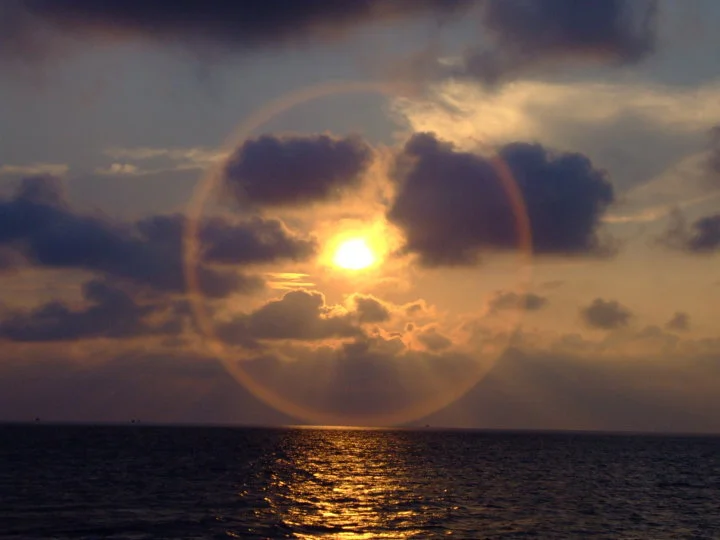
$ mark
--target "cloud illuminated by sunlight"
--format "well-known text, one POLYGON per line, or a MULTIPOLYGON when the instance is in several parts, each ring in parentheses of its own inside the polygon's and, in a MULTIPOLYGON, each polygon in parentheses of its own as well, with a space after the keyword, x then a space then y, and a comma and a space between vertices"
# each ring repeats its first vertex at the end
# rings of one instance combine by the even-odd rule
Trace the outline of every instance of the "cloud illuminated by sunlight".
POLYGON ((479 143, 501 144, 518 140, 540 140, 547 144, 563 147, 572 142, 564 131, 567 125, 594 126, 613 123, 631 117, 676 133, 692 133, 706 130, 714 125, 720 112, 720 85, 712 83, 693 89, 687 89, 648 84, 617 84, 592 82, 554 83, 522 81, 506 85, 499 91, 486 90, 475 84, 452 81, 436 86, 430 98, 421 99, 404 97, 393 101, 393 109, 415 131, 431 131, 465 149, 475 149, 479 143))

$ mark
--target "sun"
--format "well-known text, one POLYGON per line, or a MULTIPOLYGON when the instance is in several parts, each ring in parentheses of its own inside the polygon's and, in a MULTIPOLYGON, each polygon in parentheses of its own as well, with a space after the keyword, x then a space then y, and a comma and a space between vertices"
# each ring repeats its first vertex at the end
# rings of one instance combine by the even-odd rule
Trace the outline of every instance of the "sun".
POLYGON ((334 264, 339 267, 348 270, 361 270, 372 266, 376 261, 376 256, 364 238, 353 238, 344 241, 338 245, 333 257, 334 264))

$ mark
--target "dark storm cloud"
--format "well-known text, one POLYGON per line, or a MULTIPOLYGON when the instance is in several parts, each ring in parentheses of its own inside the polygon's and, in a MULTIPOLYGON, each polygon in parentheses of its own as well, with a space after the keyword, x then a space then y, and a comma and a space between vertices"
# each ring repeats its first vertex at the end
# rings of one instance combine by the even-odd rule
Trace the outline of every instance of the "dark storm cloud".
POLYGON ((334 198, 345 188, 357 186, 372 160, 372 149, 360 137, 352 136, 340 139, 325 135, 276 137, 270 134, 254 139, 248 140, 231 155, 224 169, 223 183, 240 203, 262 206, 281 206, 300 205, 334 198))
POLYGON ((490 300, 489 307, 491 312, 496 312, 511 309, 522 309, 530 311, 536 311, 541 309, 547 305, 547 298, 532 293, 520 294, 510 291, 500 291, 490 300))
POLYGON ((83 285, 83 297, 90 305, 83 309, 73 309, 65 303, 53 301, 27 312, 13 312, 0 321, 0 337, 13 341, 30 342, 70 341, 93 338, 127 338, 153 334, 178 334, 183 327, 173 315, 160 324, 151 324, 145 321, 146 316, 159 313, 161 306, 148 304, 144 305, 140 304, 127 292, 110 284, 95 279, 83 285))
POLYGON ((588 306, 581 310, 581 315, 586 323, 590 326, 597 328, 608 330, 617 329, 625 326, 629 323, 632 313, 627 308, 616 301, 612 300, 607 301, 600 298, 597 298, 588 306))
MULTIPOLYGON (((491 161, 481 156, 456 150, 451 144, 437 140, 434 134, 416 134, 408 141, 398 159, 394 176, 398 184, 397 195, 388 213, 389 219, 404 231, 406 238, 405 251, 419 255, 421 263, 427 266, 476 264, 483 249, 511 249, 518 245, 516 220, 512 205, 491 161)), ((601 216, 614 198, 613 190, 603 171, 596 169, 585 155, 577 153, 552 153, 539 144, 513 143, 500 148, 499 155, 511 171, 525 202, 532 232, 532 247, 537 254, 568 255, 598 253, 602 248, 596 234, 601 216)))
POLYGON ((493 84, 517 73, 561 61, 602 61, 614 64, 628 64, 640 61, 655 49, 657 0, 532 0, 490 0, 484 4, 481 15, 483 26, 493 40, 492 48, 470 50, 465 54, 463 66, 454 70, 451 74, 476 78, 493 84))
POLYGON ((709 215, 697 219, 689 227, 685 216, 679 211, 675 211, 670 217, 670 222, 666 230, 658 239, 659 243, 669 248, 694 254, 711 254, 720 251, 720 214, 709 215))
POLYGON ((287 45, 335 39, 360 25, 374 21, 404 18, 417 15, 450 13, 468 2, 464 0, 389 0, 385 1, 363 0, 269 0, 245 2, 229 2, 220 0, 3 0, 0 11, 6 22, 6 34, 0 37, 0 45, 4 41, 11 54, 41 55, 48 52, 48 43, 42 42, 43 32, 52 31, 70 36, 77 40, 107 41, 137 39, 189 46, 196 50, 210 47, 221 50, 240 51, 271 45, 287 45))
POLYGON ((678 331, 687 331, 690 327, 690 317, 687 313, 681 312, 676 312, 670 320, 666 323, 665 328, 669 330, 678 331))
POLYGON ((231 321, 218 325, 218 336, 227 343, 240 345, 250 348, 258 348, 258 340, 290 340, 313 341, 331 338, 354 337, 362 334, 361 330, 353 324, 353 319, 348 313, 334 313, 330 307, 326 305, 324 295, 318 292, 300 290, 288 292, 280 299, 270 301, 251 313, 240 316, 231 321))
MULTIPOLYGON (((23 180, 14 198, 0 200, 0 245, 12 248, 33 265, 55 268, 75 268, 98 272, 110 277, 128 280, 167 292, 182 292, 185 286, 182 242, 186 219, 180 215, 154 216, 130 224, 114 222, 101 216, 77 214, 70 209, 62 196, 59 181, 51 177, 38 177, 23 180)), ((234 225, 213 219, 200 227, 200 237, 207 254, 204 263, 262 263, 284 258, 302 258, 312 253, 312 244, 292 237, 278 222, 256 220, 234 225)), ((199 279, 203 292, 214 297, 222 297, 232 293, 252 290, 262 284, 258 278, 243 276, 229 268, 213 268, 200 264, 199 279)))

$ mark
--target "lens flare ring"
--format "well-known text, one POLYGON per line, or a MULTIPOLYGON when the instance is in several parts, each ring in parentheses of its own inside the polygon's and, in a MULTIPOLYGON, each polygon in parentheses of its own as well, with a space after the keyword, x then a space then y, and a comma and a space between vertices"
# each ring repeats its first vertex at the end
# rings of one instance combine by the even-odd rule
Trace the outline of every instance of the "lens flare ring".
MULTIPOLYGON (((397 409, 378 413, 349 415, 315 408, 293 401, 255 378, 243 367, 243 361, 220 340, 210 317, 199 285, 198 268, 200 250, 199 229, 205 207, 221 179, 223 162, 211 167, 197 184, 187 206, 183 245, 183 263, 188 297, 197 328, 210 352, 217 357, 232 376, 255 397, 282 413, 306 422, 329 425, 345 425, 358 424, 384 426, 404 424, 422 418, 447 406, 459 399, 478 383, 492 367, 501 354, 506 350, 514 330, 519 326, 522 314, 519 309, 510 324, 507 340, 501 347, 496 344, 491 362, 478 363, 473 372, 465 373, 460 382, 449 388, 440 388, 432 398, 397 409)), ((244 121, 223 147, 228 152, 242 144, 255 131, 279 115, 297 106, 326 97, 349 94, 371 93, 394 96, 403 88, 388 83, 359 81, 355 82, 334 82, 319 84, 288 93, 259 110, 244 121)), ((491 162, 511 204, 516 224, 517 250, 519 264, 517 292, 525 293, 529 285, 532 265, 532 241, 530 224, 523 197, 509 166, 496 154, 491 162)))

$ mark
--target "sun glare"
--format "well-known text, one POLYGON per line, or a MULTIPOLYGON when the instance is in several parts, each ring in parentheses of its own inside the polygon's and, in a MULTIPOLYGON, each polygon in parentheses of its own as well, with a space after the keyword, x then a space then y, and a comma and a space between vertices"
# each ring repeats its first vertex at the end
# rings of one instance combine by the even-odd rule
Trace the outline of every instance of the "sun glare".
POLYGON ((375 255, 364 239, 360 238, 355 238, 344 241, 340 244, 334 254, 333 261, 336 266, 349 270, 359 270, 364 269, 372 265, 376 259, 375 255))

